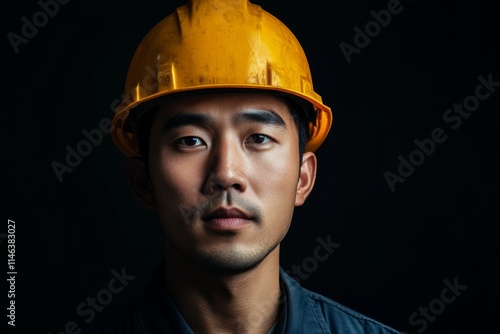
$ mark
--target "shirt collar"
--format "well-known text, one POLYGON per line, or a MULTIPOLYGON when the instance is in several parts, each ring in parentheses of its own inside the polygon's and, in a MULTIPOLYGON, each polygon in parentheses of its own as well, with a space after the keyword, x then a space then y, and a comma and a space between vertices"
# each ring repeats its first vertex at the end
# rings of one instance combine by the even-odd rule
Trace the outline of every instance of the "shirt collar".
MULTIPOLYGON (((153 274, 146 287, 145 294, 143 300, 139 303, 139 307, 134 320, 143 333, 155 333, 159 332, 164 333, 194 334, 171 298, 166 288, 165 283, 164 262, 163 260, 153 274)), ((272 334, 323 333, 321 318, 317 314, 310 300, 302 287, 280 267, 280 282, 283 295, 283 300, 282 311, 275 328, 272 334)))

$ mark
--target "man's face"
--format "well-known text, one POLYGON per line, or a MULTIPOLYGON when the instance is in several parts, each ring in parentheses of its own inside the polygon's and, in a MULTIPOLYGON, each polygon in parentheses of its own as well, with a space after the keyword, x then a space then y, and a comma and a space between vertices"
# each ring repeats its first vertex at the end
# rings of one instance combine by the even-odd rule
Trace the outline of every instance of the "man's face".
POLYGON ((305 198, 300 193, 299 149, 297 128, 285 104, 270 94, 263 92, 233 93, 213 93, 179 98, 165 103, 155 117, 151 130, 149 170, 154 201, 167 241, 182 255, 204 269, 218 273, 235 273, 253 268, 278 246, 288 231, 295 205, 301 205, 305 198))

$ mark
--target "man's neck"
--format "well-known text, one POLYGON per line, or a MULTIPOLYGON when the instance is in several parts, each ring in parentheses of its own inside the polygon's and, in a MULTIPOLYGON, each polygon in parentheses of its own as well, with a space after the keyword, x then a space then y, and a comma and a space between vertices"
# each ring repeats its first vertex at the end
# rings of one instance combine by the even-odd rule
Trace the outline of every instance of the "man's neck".
POLYGON ((247 272, 231 275, 220 275, 211 273, 169 254, 166 258, 166 263, 165 273, 167 289, 177 307, 195 334, 218 333, 261 333, 266 334, 277 320, 281 306, 282 299, 279 278, 279 245, 255 268, 247 272))

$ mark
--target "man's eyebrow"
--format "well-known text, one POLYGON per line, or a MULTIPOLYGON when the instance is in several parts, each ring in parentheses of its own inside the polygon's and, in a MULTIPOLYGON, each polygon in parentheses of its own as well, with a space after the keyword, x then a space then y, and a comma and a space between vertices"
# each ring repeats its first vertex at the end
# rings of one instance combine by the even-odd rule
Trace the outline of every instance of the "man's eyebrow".
POLYGON ((187 112, 185 113, 179 113, 173 116, 166 122, 162 128, 161 132, 166 133, 174 129, 190 125, 207 127, 212 123, 211 119, 207 116, 199 113, 191 113, 187 112))
POLYGON ((250 109, 239 113, 235 116, 235 120, 237 123, 244 122, 255 122, 260 123, 266 125, 271 125, 286 128, 286 124, 282 117, 281 117, 276 113, 272 111, 268 110, 254 109, 250 109))

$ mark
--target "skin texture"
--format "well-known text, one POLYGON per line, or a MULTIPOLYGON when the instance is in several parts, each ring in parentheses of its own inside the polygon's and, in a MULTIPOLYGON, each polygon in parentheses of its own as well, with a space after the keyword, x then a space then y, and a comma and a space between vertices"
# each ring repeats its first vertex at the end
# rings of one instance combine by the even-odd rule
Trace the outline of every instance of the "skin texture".
POLYGON ((288 232, 295 207, 302 205, 313 188, 316 172, 316 156, 311 152, 304 152, 300 169, 297 128, 285 104, 267 92, 225 92, 183 97, 166 102, 155 117, 151 130, 148 169, 140 158, 130 158, 125 169, 132 188, 143 205, 156 211, 164 232, 166 253, 166 286, 187 322, 196 333, 266 333, 279 315, 279 245, 288 232))

